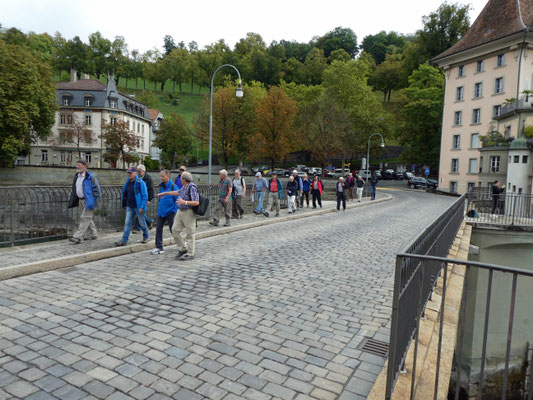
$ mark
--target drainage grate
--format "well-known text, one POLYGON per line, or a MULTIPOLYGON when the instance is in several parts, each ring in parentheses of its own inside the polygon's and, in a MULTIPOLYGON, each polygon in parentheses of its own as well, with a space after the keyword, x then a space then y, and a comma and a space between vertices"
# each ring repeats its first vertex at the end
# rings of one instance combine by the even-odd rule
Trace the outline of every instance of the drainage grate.
POLYGON ((358 350, 359 350, 375 355, 385 358, 387 358, 389 348, 389 344, 385 342, 377 340, 367 337, 366 336, 360 344, 359 343, 358 350))

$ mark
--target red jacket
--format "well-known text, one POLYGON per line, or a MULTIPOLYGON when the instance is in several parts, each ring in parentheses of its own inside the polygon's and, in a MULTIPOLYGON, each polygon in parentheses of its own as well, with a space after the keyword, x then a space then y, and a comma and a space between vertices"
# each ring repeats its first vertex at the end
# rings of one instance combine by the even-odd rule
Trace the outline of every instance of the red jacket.
POLYGON ((317 182, 317 187, 321 195, 323 192, 323 185, 321 181, 322 180, 316 180, 318 181, 313 180, 311 184, 311 193, 315 188, 315 182, 317 182))

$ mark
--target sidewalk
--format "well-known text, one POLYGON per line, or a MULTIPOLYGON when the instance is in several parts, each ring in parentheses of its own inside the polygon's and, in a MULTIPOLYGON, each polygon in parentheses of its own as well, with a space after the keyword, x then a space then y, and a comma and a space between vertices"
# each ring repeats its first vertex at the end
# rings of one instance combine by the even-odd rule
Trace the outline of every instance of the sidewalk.
MULTIPOLYGON (((78 264, 155 248, 155 226, 150 232, 149 242, 145 244, 139 243, 142 239, 142 233, 130 234, 128 245, 123 247, 115 247, 114 243, 122 238, 122 232, 109 233, 101 235, 95 240, 83 241, 79 244, 74 244, 67 240, 54 241, 17 247, 5 248, 0 249, 0 280, 8 279, 18 276, 73 266, 78 264)), ((323 201, 323 209, 308 207, 300 208, 295 214, 288 214, 286 209, 280 210, 280 217, 274 217, 275 213, 271 213, 269 218, 263 215, 245 214, 243 218, 238 220, 231 219, 231 227, 222 227, 223 221, 219 227, 213 227, 204 220, 199 220, 196 232, 196 239, 225 234, 244 229, 249 229, 274 223, 282 222, 334 212, 336 208, 336 201, 323 201)), ((362 202, 347 202, 347 209, 376 204, 393 199, 390 195, 377 191, 376 200, 371 202, 368 198, 364 198, 362 202)), ((175 243, 169 231, 168 226, 164 226, 164 244, 165 248, 175 243)))

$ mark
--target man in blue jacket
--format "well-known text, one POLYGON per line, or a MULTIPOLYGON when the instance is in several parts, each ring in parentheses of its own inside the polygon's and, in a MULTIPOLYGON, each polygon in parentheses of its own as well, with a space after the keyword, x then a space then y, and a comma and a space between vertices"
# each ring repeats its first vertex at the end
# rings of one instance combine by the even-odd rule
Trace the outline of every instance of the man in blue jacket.
MULTIPOLYGON (((151 253, 153 255, 162 254, 164 253, 163 246, 163 229, 165 222, 168 224, 171 234, 174 220, 178 208, 177 204, 178 196, 165 195, 160 197, 159 196, 155 243, 156 247, 151 253)), ((161 182, 159 186, 159 193, 178 191, 178 187, 174 184, 170 178, 170 170, 162 170, 160 173, 161 182)))
POLYGON ((147 243, 149 235, 144 215, 147 206, 148 194, 146 184, 137 175, 137 169, 133 167, 127 170, 128 179, 124 185, 122 193, 122 203, 123 207, 126 211, 126 214, 123 237, 120 241, 115 242, 115 246, 125 246, 128 241, 131 229, 132 222, 134 215, 136 215, 140 224, 143 235, 142 243, 147 243))
POLYGON ((96 178, 92 173, 87 170, 87 164, 85 160, 79 160, 76 164, 76 173, 72 187, 68 208, 79 207, 81 211, 79 228, 69 240, 75 244, 79 244, 83 238, 90 240, 97 238, 97 231, 93 219, 94 211, 98 199, 101 193, 100 187, 96 178), (90 235, 85 236, 88 230, 90 235))

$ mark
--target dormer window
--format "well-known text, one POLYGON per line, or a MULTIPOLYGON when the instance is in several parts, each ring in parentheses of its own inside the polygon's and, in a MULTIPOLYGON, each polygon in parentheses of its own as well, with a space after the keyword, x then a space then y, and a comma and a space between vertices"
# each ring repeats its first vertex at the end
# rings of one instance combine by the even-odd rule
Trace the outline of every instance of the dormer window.
POLYGON ((62 105, 65 106, 69 106, 71 103, 71 96, 69 95, 63 95, 62 100, 62 105))
POLYGON ((91 107, 93 103, 93 99, 92 97, 86 96, 84 100, 84 103, 86 107, 91 107))
POLYGON ((110 107, 113 108, 118 108, 118 101, 115 99, 111 99, 110 102, 110 107))

